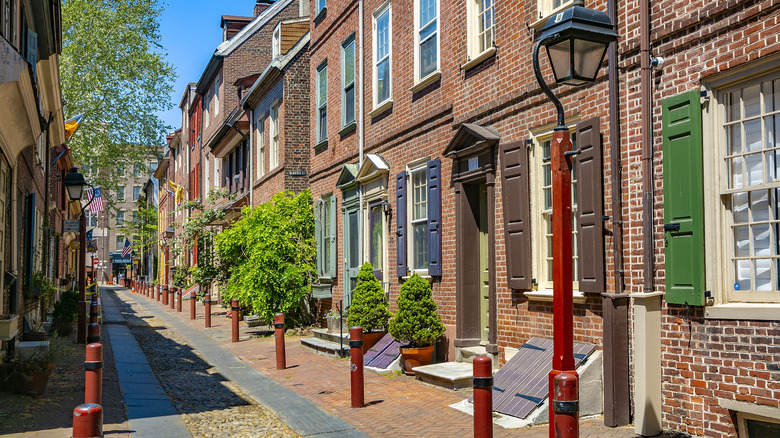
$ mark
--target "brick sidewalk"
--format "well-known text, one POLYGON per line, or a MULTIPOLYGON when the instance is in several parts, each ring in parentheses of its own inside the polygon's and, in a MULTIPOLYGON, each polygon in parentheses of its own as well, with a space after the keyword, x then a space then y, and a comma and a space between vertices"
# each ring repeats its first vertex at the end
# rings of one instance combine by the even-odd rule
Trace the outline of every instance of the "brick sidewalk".
MULTIPOLYGON (((369 371, 365 371, 365 409, 351 409, 350 394, 349 359, 332 359, 315 353, 303 347, 298 336, 286 336, 287 370, 276 371, 274 337, 256 337, 257 331, 240 321, 240 343, 231 343, 231 320, 224 316, 227 310, 217 305, 212 305, 212 328, 204 328, 204 306, 198 303, 196 320, 189 320, 189 302, 185 302, 181 314, 165 306, 167 313, 202 331, 237 355, 241 360, 286 387, 298 393, 371 436, 461 436, 473 430, 473 417, 448 406, 469 397, 468 391, 457 392, 426 384, 401 374, 379 375, 369 371)), ((610 428, 603 425, 603 418, 593 418, 580 421, 580 437, 634 437, 633 427, 610 428)), ((548 437, 547 425, 514 429, 506 429, 494 424, 494 437, 548 437)), ((148 299, 140 295, 136 295, 140 299, 148 299)))

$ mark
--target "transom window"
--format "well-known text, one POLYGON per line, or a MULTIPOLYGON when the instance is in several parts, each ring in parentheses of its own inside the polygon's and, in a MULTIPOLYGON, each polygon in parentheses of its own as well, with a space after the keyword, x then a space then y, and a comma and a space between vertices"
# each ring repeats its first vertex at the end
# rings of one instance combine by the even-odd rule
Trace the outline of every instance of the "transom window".
POLYGON ((780 79, 769 79, 724 92, 723 149, 727 179, 722 195, 728 203, 731 211, 728 215, 729 234, 734 239, 730 257, 733 275, 733 288, 735 296, 748 295, 752 291, 780 291, 780 200, 780 138, 780 79))
MULTIPOLYGON (((544 259, 542 270, 542 287, 548 289, 553 288, 553 246, 552 223, 552 178, 551 163, 549 159, 551 152, 551 138, 547 137, 540 141, 541 161, 540 167, 541 171, 540 189, 541 195, 540 209, 541 217, 541 242, 544 259)), ((574 281, 574 288, 578 290, 578 259, 577 236, 578 232, 577 221, 577 166, 572 166, 571 179, 572 219, 572 277, 574 281)), ((576 150, 576 133, 571 133, 572 150, 576 150)))
POLYGON ((438 54, 439 49, 438 44, 439 17, 438 12, 438 0, 417 0, 416 27, 416 33, 415 37, 417 44, 415 55, 417 63, 416 68, 418 73, 417 80, 421 80, 438 70, 439 57, 438 54))

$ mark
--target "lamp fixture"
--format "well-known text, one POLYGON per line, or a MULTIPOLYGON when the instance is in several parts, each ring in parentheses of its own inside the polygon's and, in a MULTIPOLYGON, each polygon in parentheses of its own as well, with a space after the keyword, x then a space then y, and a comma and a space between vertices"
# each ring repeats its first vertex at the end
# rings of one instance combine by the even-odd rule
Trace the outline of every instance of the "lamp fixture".
POLYGON ((384 200, 380 205, 385 216, 388 220, 390 218, 392 214, 392 210, 391 205, 387 200, 384 200))
POLYGON ((86 182, 82 174, 78 172, 78 168, 73 167, 65 177, 63 183, 67 189, 68 195, 71 201, 76 201, 81 199, 83 194, 83 188, 86 182))

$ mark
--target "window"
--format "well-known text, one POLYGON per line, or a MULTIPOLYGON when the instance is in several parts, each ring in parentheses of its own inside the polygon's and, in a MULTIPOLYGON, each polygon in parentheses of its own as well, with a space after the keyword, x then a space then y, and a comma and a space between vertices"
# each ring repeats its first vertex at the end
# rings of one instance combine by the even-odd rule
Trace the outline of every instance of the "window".
POLYGON ((121 202, 125 200, 125 188, 121 186, 117 189, 117 201, 119 201, 121 202))
POLYGON ((325 61, 317 70, 317 83, 316 96, 317 108, 316 131, 316 140, 318 144, 327 140, 327 64, 325 61))
POLYGON ((213 87, 213 110, 215 118, 219 113, 219 92, 222 81, 222 77, 218 76, 215 80, 213 87))
POLYGON ((541 20, 552 15, 552 14, 568 7, 573 3, 573 0, 538 0, 538 18, 541 20))
POLYGON ((317 270, 319 278, 331 278, 335 277, 336 269, 336 206, 336 198, 331 194, 322 197, 322 199, 315 204, 315 234, 317 249, 317 270))
POLYGON ((265 119, 260 119, 260 116, 258 116, 256 132, 257 136, 256 138, 257 150, 257 174, 258 178, 264 176, 265 172, 265 131, 264 127, 265 119))
POLYGON ((96 227, 97 225, 97 214, 95 213, 88 213, 86 222, 88 227, 96 227))
POLYGON ((138 200, 140 196, 141 186, 133 186, 133 200, 134 202, 138 200))
POLYGON ((116 215, 116 223, 119 227, 120 226, 124 225, 124 212, 122 211, 118 211, 116 215))
POLYGON ((470 59, 475 59, 481 54, 487 51, 493 47, 494 38, 493 34, 494 26, 494 0, 469 0, 467 4, 468 8, 468 51, 470 59))
POLYGON ((135 224, 139 223, 139 216, 138 211, 133 211, 132 214, 132 222, 135 224))
POLYGON ((384 228, 382 207, 380 202, 375 202, 369 205, 369 216, 368 220, 369 228, 369 261, 374 269, 375 276, 382 281, 384 246, 384 228))
POLYGON ((281 40, 280 36, 281 30, 281 21, 276 27, 273 32, 272 41, 272 55, 273 59, 274 59, 281 55, 281 40))
POLYGON ((388 3, 387 5, 376 12, 373 18, 374 44, 373 54, 374 58, 373 63, 374 67, 373 76, 373 91, 374 89, 373 103, 374 109, 391 98, 391 79, 392 75, 391 58, 392 47, 391 24, 391 5, 388 3))
POLYGON ((427 169, 424 165, 410 171, 411 205, 410 229, 411 245, 410 264, 412 270, 427 270, 428 264, 428 240, 427 233, 428 223, 427 219, 428 213, 427 190, 427 169))
MULTIPOLYGON (((739 302, 780 303, 780 138, 780 70, 738 84, 719 89, 714 93, 717 105, 709 105, 710 118, 705 121, 712 121, 711 141, 697 139, 692 144, 704 152, 704 186, 714 187, 720 192, 718 197, 704 196, 705 212, 720 219, 710 223, 721 226, 702 227, 703 256, 708 257, 713 275, 708 280, 706 290, 720 291, 719 304, 739 302), (717 246, 720 241, 719 251, 710 251, 710 245, 717 246)), ((691 115, 701 114, 698 91, 690 93, 691 115)), ((664 189, 680 183, 666 180, 667 165, 673 165, 664 160, 664 189)), ((665 231, 670 225, 669 212, 665 210, 665 231)), ((666 232, 667 240, 675 240, 675 232, 666 232)), ((703 187, 693 187, 703 197, 703 187)), ((664 119, 664 128, 668 127, 670 121, 664 119)), ((671 269, 667 261, 667 273, 671 269)))
POLYGON ((135 165, 134 163, 134 174, 133 172, 134 177, 139 178, 142 176, 142 166, 136 163, 135 165))
POLYGON ((439 27, 438 4, 438 0, 415 0, 415 68, 416 74, 415 79, 418 82, 432 74, 439 69, 439 43, 438 34, 439 27))
POLYGON ((325 10, 326 8, 326 0, 313 0, 316 4, 316 15, 319 16, 321 12, 325 10))
POLYGON ((270 147, 269 168, 272 169, 279 166, 279 125, 278 121, 279 103, 275 101, 272 105, 270 109, 270 147))
POLYGON ((117 235, 116 238, 116 250, 120 251, 124 249, 124 241, 125 239, 123 235, 117 235))
POLYGON ((342 66, 342 88, 341 99, 342 103, 341 108, 341 125, 344 127, 355 122, 355 48, 354 33, 342 44, 341 54, 342 66))
MULTIPOLYGON (((553 255, 552 234, 552 179, 551 162, 546 157, 550 157, 552 140, 549 135, 537 140, 539 145, 539 152, 536 156, 540 173, 537 183, 539 190, 534 192, 542 196, 535 200, 540 220, 538 230, 541 249, 540 253, 543 257, 542 265, 539 270, 541 279, 540 287, 544 289, 553 289, 553 264, 552 259, 553 255)), ((572 277, 574 281, 574 290, 578 289, 578 266, 577 235, 578 231, 577 222, 577 168, 576 161, 571 173, 572 226, 572 256, 573 260, 572 277)), ((576 133, 571 133, 572 150, 576 150, 576 133)))

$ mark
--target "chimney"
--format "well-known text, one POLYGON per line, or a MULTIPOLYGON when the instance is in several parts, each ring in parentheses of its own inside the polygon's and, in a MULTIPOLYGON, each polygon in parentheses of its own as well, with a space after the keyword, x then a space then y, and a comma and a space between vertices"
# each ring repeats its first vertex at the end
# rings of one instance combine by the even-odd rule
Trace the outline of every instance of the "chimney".
POLYGON ((257 0, 255 5, 254 8, 254 12, 253 17, 257 17, 258 16, 263 12, 271 5, 273 4, 275 0, 257 0))

